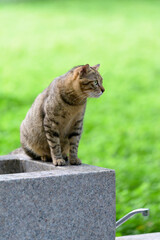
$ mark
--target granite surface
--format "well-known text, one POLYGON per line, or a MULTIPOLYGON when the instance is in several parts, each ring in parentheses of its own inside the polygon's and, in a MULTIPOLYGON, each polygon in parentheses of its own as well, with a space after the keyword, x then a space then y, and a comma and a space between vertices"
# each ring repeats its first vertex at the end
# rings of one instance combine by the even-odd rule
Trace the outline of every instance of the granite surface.
POLYGON ((23 157, 22 157, 18 159, 13 155, 9 155, 7 158, 0 157, 0 174, 22 173, 29 172, 53 170, 55 165, 51 164, 44 163, 40 161, 35 161, 28 159, 23 159, 23 157))
POLYGON ((26 171, 18 173, 4 174, 0 174, 0 240, 86 240, 115 240, 115 171, 93 166, 86 165, 74 166, 55 167, 50 163, 43 163, 27 159, 23 156, 1 156, 0 161, 14 160, 25 161, 28 165, 32 161, 37 165, 36 171, 32 172, 30 164, 30 171, 26 171), (43 168, 39 166, 39 164, 43 164, 43 168), (45 166, 47 164, 47 171, 45 166))
POLYGON ((148 233, 150 234, 145 234, 137 235, 129 236, 117 237, 116 240, 160 240, 160 233, 148 233))

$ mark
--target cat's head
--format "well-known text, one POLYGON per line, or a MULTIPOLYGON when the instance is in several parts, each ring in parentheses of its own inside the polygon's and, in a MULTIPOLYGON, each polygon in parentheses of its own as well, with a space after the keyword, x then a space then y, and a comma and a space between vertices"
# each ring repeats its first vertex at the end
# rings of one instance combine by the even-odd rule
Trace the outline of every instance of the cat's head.
POLYGON ((89 66, 89 64, 87 64, 85 65, 79 66, 74 69, 75 74, 76 78, 76 82, 80 83, 79 84, 79 86, 83 94, 87 97, 97 98, 100 97, 105 90, 103 86, 102 85, 102 78, 98 71, 100 64, 98 64, 94 66, 89 66))

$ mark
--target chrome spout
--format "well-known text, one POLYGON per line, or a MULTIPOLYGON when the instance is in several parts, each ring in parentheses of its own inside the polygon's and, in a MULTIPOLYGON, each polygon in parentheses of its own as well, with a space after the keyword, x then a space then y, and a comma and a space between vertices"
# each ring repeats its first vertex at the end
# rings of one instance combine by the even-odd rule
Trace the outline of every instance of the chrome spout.
POLYGON ((125 222, 136 214, 140 213, 144 216, 149 216, 149 209, 147 208, 139 208, 141 209, 137 209, 130 212, 116 222, 116 229, 125 222))

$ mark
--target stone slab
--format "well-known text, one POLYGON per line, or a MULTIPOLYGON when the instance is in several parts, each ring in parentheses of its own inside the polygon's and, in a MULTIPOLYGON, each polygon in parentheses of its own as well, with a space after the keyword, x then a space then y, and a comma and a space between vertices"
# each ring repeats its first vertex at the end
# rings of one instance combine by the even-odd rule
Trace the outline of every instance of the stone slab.
MULTIPOLYGON (((115 240, 115 174, 114 170, 107 169, 83 164, 79 166, 73 166, 55 167, 50 163, 43 163, 54 168, 51 170, 40 170, 32 172, 28 172, 8 174, 4 174, 0 175, 0 240, 85 240, 115 240)), ((5 156, 1 156, 0 160, 9 159, 14 160, 15 156, 5 156)), ((20 160, 31 161, 23 156, 17 156, 15 158, 20 160)))
POLYGON ((117 237, 116 240, 160 240, 160 233, 150 233, 148 234, 135 235, 129 236, 117 237))
POLYGON ((9 157, 4 158, 6 157, 2 158, 0 156, 0 175, 3 174, 9 174, 30 172, 41 171, 53 170, 55 169, 53 164, 50 164, 44 163, 41 161, 34 161, 29 159, 25 159, 22 157, 18 159, 19 158, 15 158, 15 156, 7 156, 9 157))

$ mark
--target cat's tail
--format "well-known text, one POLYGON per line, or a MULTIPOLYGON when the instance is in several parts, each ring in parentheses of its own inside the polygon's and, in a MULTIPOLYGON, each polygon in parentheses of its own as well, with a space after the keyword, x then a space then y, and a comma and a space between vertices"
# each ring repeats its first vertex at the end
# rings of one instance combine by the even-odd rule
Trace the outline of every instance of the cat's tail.
POLYGON ((18 148, 14 150, 6 155, 3 156, 8 156, 10 158, 11 157, 12 158, 19 159, 20 158, 31 159, 31 157, 26 154, 22 147, 18 148))
POLYGON ((22 147, 21 147, 19 148, 18 148, 9 153, 9 154, 14 155, 21 154, 26 155, 26 154, 22 147))
POLYGON ((29 149, 25 147, 26 148, 19 147, 21 148, 18 148, 9 153, 9 155, 17 155, 17 157, 20 156, 24 155, 22 156, 24 157, 28 157, 26 158, 37 160, 41 160, 41 157, 36 155, 34 152, 29 149))

